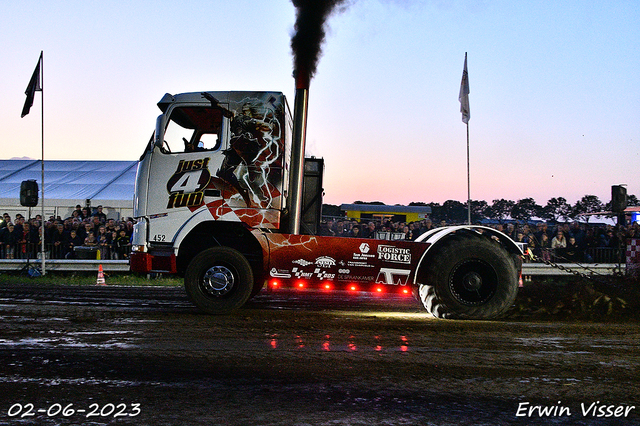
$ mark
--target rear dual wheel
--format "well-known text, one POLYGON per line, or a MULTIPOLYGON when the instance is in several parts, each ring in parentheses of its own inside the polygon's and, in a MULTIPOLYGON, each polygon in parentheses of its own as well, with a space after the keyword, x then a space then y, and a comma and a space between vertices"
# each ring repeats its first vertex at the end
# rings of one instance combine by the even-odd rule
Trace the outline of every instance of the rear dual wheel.
POLYGON ((426 309, 437 318, 460 319, 492 319, 502 314, 514 303, 518 288, 517 268, 512 255, 498 242, 485 237, 464 234, 453 236, 439 247, 434 247, 437 251, 431 259, 422 283, 418 287, 419 297, 426 309))
POLYGON ((252 269, 245 257, 239 251, 226 247, 214 247, 203 251, 194 257, 188 266, 185 275, 185 289, 192 302, 203 311, 212 314, 224 314, 239 308, 249 299, 254 288, 254 281, 252 269))

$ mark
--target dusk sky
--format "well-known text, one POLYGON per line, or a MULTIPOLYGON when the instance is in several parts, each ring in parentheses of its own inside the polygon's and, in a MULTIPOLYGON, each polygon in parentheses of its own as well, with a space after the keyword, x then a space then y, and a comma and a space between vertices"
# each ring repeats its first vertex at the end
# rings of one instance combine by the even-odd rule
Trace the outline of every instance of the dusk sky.
MULTIPOLYGON (((465 52, 468 56, 470 94, 471 198, 481 200, 534 198, 542 206, 552 197, 564 197, 572 204, 587 193, 609 202, 611 185, 627 184, 628 193, 640 196, 640 23, 640 1, 580 1, 404 0, 355 0, 329 19, 323 54, 310 88, 306 154, 325 158, 325 203, 338 204, 359 200, 401 204, 450 200, 467 201, 466 127, 461 118, 458 96, 465 52)), ((151 136, 159 110, 156 105, 164 94, 208 90, 267 90, 284 92, 292 109, 294 90, 290 41, 296 14, 288 0, 128 1, 26 1, 2 3, 3 24, 0 28, 2 65, 0 120, 3 158, 41 158, 40 92, 28 116, 20 118, 27 85, 42 49, 44 56, 45 160, 137 160, 151 136)))

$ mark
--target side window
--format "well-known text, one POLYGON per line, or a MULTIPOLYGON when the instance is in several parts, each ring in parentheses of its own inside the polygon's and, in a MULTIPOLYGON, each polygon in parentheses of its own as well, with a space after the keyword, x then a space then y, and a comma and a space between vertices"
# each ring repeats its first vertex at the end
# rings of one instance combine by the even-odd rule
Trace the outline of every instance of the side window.
POLYGON ((204 107, 176 107, 170 113, 171 115, 164 133, 165 151, 175 153, 205 151, 215 151, 221 148, 223 129, 226 120, 222 115, 219 109, 204 107))

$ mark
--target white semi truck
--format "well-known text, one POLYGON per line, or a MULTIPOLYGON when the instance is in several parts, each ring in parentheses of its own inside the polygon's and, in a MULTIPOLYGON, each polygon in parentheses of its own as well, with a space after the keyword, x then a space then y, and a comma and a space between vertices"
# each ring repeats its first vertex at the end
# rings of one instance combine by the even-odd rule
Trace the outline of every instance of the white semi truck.
POLYGON ((266 285, 269 289, 286 287, 379 292, 398 292, 416 295, 430 313, 439 318, 489 319, 501 315, 512 305, 517 293, 522 251, 518 245, 503 233, 482 226, 459 226, 439 228, 422 235, 415 242, 320 236, 318 232, 321 213, 323 160, 304 157, 307 102, 306 87, 297 87, 293 118, 283 94, 278 92, 203 92, 166 95, 157 103, 162 113, 157 120, 154 133, 141 156, 137 172, 134 206, 135 225, 130 270, 145 273, 156 272, 182 274, 189 297, 201 310, 214 314, 225 313, 240 307, 266 285))

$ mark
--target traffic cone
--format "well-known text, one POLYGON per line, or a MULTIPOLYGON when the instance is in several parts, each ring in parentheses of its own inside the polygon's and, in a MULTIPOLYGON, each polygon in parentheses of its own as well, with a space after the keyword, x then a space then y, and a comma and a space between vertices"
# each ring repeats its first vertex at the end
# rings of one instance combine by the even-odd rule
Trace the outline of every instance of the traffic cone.
POLYGON ((96 285, 106 285, 103 269, 102 265, 100 264, 97 278, 97 282, 96 285))

